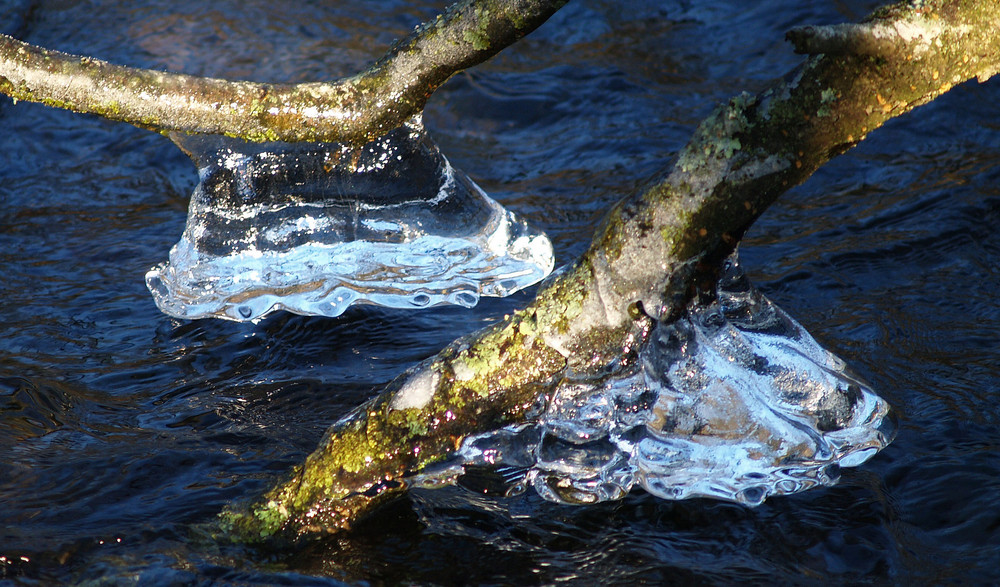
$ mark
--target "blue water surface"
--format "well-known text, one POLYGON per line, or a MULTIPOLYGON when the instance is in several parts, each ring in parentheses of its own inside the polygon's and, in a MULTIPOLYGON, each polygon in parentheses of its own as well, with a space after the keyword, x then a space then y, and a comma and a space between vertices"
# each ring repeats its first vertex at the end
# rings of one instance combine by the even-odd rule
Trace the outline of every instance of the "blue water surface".
MULTIPOLYGON (((531 300, 532 290, 504 299, 483 299, 477 307, 409 311, 358 307, 333 320, 278 314, 255 325, 216 321, 179 321, 158 313, 142 278, 179 237, 197 173, 188 159, 164 137, 121 124, 0 97, 0 581, 42 585, 67 582, 268 584, 405 583, 434 584, 673 584, 990 583, 1000 578, 1000 509, 1000 304, 1000 187, 1000 84, 962 85, 926 107, 893 121, 777 202, 754 227, 742 247, 743 264, 762 289, 864 377, 898 410, 901 428, 894 444, 859 469, 845 470, 839 486, 771 500, 756 509, 705 500, 667 502, 637 491, 621 502, 585 507, 555 506, 530 493, 511 499, 482 498, 460 489, 412 492, 348 535, 288 555, 214 544, 195 530, 233 500, 253 495, 315 447, 327 426, 408 367, 531 300)), ((858 20, 874 3, 834 0, 739 2, 574 0, 535 33, 488 63, 454 78, 432 98, 424 120, 445 154, 495 198, 551 235, 560 264, 584 251, 596 223, 614 202, 658 176, 712 106, 742 91, 758 91, 802 62, 782 39, 790 26, 858 20)), ((0 2, 0 28, 32 43, 130 65, 261 81, 322 81, 355 71, 446 3, 397 0, 378 2, 36 0, 0 2)))

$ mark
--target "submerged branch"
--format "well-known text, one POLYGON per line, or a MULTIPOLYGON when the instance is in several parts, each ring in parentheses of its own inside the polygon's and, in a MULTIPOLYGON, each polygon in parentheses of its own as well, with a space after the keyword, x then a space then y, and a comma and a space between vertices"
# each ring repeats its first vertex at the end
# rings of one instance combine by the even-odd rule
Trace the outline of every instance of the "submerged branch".
POLYGON ((223 80, 114 65, 99 60, 51 51, 0 34, 0 92, 19 100, 38 102, 82 113, 90 113, 154 130, 221 134, 253 141, 363 142, 379 137, 421 112, 431 94, 455 73, 483 62, 540 26, 568 0, 463 0, 401 40, 364 73, 330 83, 276 84, 223 80))
POLYGON ((919 12, 906 2, 876 14, 868 30, 902 30, 872 58, 867 51, 847 51, 810 58, 792 78, 757 96, 742 95, 721 106, 701 124, 666 180, 619 203, 598 231, 589 250, 569 270, 542 288, 529 306, 488 329, 455 342, 434 357, 403 374, 380 395, 331 428, 316 451, 285 480, 249 506, 238 506, 223 514, 223 526, 233 537, 251 542, 277 538, 294 539, 346 529, 382 501, 405 490, 408 476, 452 454, 466 436, 527 419, 559 382, 604 376, 628 365, 656 322, 678 317, 692 297, 714 288, 719 262, 733 250, 746 229, 781 193, 808 178, 822 164, 858 143, 887 120, 930 101, 963 80, 988 78, 1000 65, 1000 13, 993 2, 923 2, 919 12))

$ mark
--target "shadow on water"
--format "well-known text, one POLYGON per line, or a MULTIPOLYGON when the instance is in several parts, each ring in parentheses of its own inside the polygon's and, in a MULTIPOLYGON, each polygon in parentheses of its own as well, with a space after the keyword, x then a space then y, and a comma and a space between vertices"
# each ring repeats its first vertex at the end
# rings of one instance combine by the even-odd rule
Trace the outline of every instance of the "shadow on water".
MULTIPOLYGON (((667 502, 636 491, 620 502, 584 507, 553 506, 531 493, 502 501, 456 488, 416 492, 373 516, 354 533, 292 554, 249 551, 207 542, 193 530, 231 501, 252 495, 313 449, 326 426, 414 363, 530 300, 531 291, 466 309, 394 310, 354 308, 335 320, 276 314, 257 324, 173 320, 157 311, 141 279, 179 237, 196 174, 188 160, 163 137, 97 119, 0 99, 0 317, 0 578, 28 584, 77 582, 331 584, 339 583, 636 584, 992 583, 997 576, 995 496, 1000 492, 1000 381, 999 238, 1000 180, 996 82, 962 87, 881 130, 772 207, 742 246, 743 264, 763 291, 871 383, 899 411, 901 428, 894 444, 860 468, 845 471, 838 486, 772 500, 754 509, 704 500, 667 502)), ((780 41, 789 25, 837 22, 868 13, 868 2, 704 3, 644 0, 623 11, 616 2, 581 0, 570 4, 516 49, 452 81, 432 100, 425 122, 447 156, 501 202, 551 234, 559 264, 582 252, 605 208, 661 168, 713 104, 790 69, 799 59, 780 41)), ((223 76, 298 82, 356 69, 385 45, 440 9, 439 3, 392 1, 371 10, 357 3, 191 2, 0 2, 0 26, 31 42, 123 63, 223 76)))

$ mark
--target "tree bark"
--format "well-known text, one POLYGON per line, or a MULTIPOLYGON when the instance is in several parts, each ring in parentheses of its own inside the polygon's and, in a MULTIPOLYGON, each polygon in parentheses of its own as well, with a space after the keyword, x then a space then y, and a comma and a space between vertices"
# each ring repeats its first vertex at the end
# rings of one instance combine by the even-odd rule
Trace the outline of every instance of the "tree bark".
POLYGON ((121 66, 94 59, 51 51, 0 34, 0 92, 19 100, 33 101, 78 112, 94 114, 153 130, 221 134, 250 141, 301 141, 363 144, 383 135, 420 112, 433 92, 455 73, 485 61, 538 27, 569 0, 462 0, 400 41, 365 72, 331 83, 274 84, 214 79, 121 66))
MULTIPOLYGON (((525 420, 560 381, 604 377, 630 365, 657 322, 675 319, 698 293, 712 294, 720 261, 732 251, 747 228, 782 192, 800 183, 831 158, 851 148, 886 121, 930 101, 967 79, 986 80, 1000 69, 1000 8, 996 0, 924 0, 885 7, 860 24, 797 28, 788 34, 797 50, 810 55, 802 67, 761 95, 743 94, 720 106, 699 126, 666 180, 617 204, 596 234, 590 248, 568 271, 541 288, 532 304, 488 329, 459 340, 393 381, 385 391, 331 428, 316 451, 286 479, 254 501, 222 513, 222 526, 229 536, 250 542, 300 538, 346 530, 381 502, 405 490, 408 476, 450 456, 467 436, 525 420)), ((13 97, 101 115, 152 129, 218 133, 253 140, 364 142, 387 132, 421 110, 430 94, 456 71, 481 62, 536 27, 565 2, 472 0, 461 2, 396 45, 366 73, 334 83, 279 85, 214 80, 128 68, 36 48, 7 37, 0 38, 0 90, 13 97)))
POLYGON ((234 507, 222 515, 223 530, 241 541, 296 539, 347 529, 378 504, 405 490, 407 476, 449 456, 466 436, 524 420, 559 382, 615 372, 631 363, 657 321, 671 321, 701 292, 711 296, 721 260, 730 254, 747 228, 781 193, 805 180, 826 161, 852 147, 885 122, 931 100, 971 77, 984 81, 1000 68, 1000 8, 995 1, 962 0, 897 4, 877 11, 863 24, 795 29, 788 35, 800 52, 813 53, 797 71, 759 96, 743 94, 718 107, 698 128, 666 180, 617 204, 596 234, 590 248, 568 271, 540 289, 533 303, 500 323, 451 344, 438 355, 407 371, 379 395, 330 429, 317 450, 285 480, 252 503, 234 507))

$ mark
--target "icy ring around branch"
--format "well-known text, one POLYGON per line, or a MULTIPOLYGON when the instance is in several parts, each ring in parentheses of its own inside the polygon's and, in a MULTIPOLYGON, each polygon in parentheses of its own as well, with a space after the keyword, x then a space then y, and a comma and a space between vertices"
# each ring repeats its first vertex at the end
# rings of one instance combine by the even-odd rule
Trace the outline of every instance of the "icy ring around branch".
POLYGON ((561 503, 579 504, 621 499, 637 484, 658 497, 669 499, 711 497, 755 506, 769 497, 836 483, 841 468, 860 465, 892 441, 896 423, 887 403, 847 371, 845 363, 821 347, 801 326, 752 286, 734 257, 729 260, 714 303, 690 306, 686 316, 671 324, 656 326, 632 368, 604 380, 562 383, 532 423, 508 427, 466 439, 452 462, 413 480, 416 486, 434 486, 453 481, 478 492, 513 495, 532 487, 544 498, 561 503))
POLYGON ((191 197, 186 227, 179 242, 170 250, 169 261, 152 268, 145 279, 159 309, 172 316, 188 319, 214 317, 240 321, 256 320, 279 308, 306 315, 339 316, 350 304, 363 303, 411 309, 452 303, 471 308, 482 296, 505 296, 542 280, 554 267, 551 241, 486 195, 468 176, 452 167, 416 119, 360 149, 338 144, 252 144, 216 136, 178 135, 171 137, 199 166, 200 181, 191 197))

